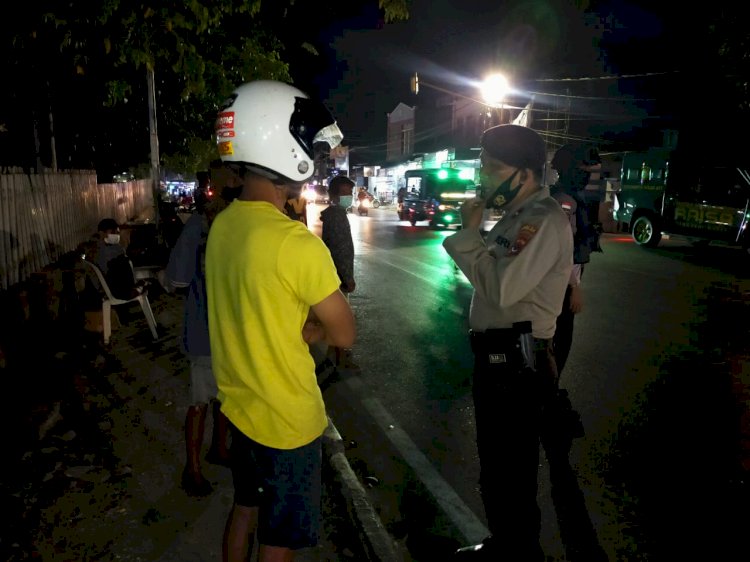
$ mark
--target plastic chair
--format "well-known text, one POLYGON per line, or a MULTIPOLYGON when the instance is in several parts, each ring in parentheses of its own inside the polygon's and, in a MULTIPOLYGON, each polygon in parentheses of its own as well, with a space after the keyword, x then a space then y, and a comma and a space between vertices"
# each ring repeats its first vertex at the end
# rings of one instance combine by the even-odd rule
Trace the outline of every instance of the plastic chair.
POLYGON ((105 344, 109 344, 111 336, 111 307, 131 303, 138 300, 154 339, 158 339, 158 334, 156 328, 156 321, 147 296, 146 291, 130 299, 121 299, 114 297, 100 268, 95 264, 87 260, 83 260, 86 265, 94 271, 105 294, 105 297, 102 302, 103 322, 103 336, 105 344))

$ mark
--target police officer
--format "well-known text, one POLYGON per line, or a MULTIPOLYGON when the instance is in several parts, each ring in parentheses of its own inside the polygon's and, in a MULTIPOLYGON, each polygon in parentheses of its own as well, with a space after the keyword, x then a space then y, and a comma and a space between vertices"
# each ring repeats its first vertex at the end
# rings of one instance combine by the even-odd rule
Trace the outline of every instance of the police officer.
POLYGON ((559 203, 568 216, 574 239, 574 263, 565 296, 561 313, 558 318, 554 340, 554 347, 558 373, 561 374, 568 358, 572 343, 575 315, 583 311, 583 297, 581 287, 581 279, 585 264, 589 263, 591 251, 601 251, 598 242, 598 233, 590 221, 585 198, 585 189, 589 182, 593 172, 601 169, 601 161, 597 148, 585 143, 567 144, 558 149, 551 161, 551 166, 558 173, 558 180, 550 189, 551 194, 559 203))
POLYGON ((546 158, 545 142, 530 128, 510 124, 496 126, 485 131, 481 141, 480 174, 483 197, 468 201, 462 208, 463 229, 445 239, 443 246, 474 287, 470 311, 470 342, 474 355, 473 390, 480 469, 480 488, 491 535, 480 544, 458 549, 454 559, 544 561, 544 555, 539 542, 541 519, 536 499, 540 436, 544 406, 556 395, 557 377, 552 340, 572 266, 573 245, 571 230, 565 213, 540 182, 546 158), (483 212, 489 206, 504 213, 484 239, 480 232, 483 212))

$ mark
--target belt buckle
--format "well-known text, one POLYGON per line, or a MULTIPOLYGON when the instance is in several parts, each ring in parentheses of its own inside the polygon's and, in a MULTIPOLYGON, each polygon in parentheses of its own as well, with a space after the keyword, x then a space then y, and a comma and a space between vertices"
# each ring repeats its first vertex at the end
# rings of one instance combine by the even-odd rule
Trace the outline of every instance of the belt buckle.
POLYGON ((488 362, 491 364, 499 364, 506 363, 507 359, 505 354, 494 354, 490 353, 492 354, 488 354, 488 362))

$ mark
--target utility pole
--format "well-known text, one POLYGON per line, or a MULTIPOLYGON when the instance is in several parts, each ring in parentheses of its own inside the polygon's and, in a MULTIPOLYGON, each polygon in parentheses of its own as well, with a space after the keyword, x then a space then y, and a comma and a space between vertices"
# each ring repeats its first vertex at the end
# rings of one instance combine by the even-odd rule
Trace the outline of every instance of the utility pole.
POLYGON ((155 220, 158 233, 159 222, 160 178, 158 136, 157 129, 156 108, 155 91, 154 68, 147 64, 148 105, 149 117, 150 143, 151 177, 153 183, 152 188, 155 210, 155 220))
POLYGON ((47 81, 46 85, 49 108, 49 122, 50 140, 51 162, 51 167, 54 173, 58 171, 55 136, 54 131, 54 124, 52 106, 51 90, 49 81, 47 81))

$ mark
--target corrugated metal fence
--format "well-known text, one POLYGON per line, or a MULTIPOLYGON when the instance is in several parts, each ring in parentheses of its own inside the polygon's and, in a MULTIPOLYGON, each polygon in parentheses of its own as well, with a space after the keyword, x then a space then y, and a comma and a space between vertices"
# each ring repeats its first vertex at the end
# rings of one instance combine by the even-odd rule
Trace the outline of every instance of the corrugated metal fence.
POLYGON ((32 174, 12 170, 0 173, 0 289, 6 289, 29 278, 31 274, 58 260, 63 255, 74 250, 95 232, 98 222, 105 217, 115 218, 120 224, 137 219, 153 220, 155 214, 151 180, 138 180, 124 183, 96 184, 96 171, 80 170, 32 174))

